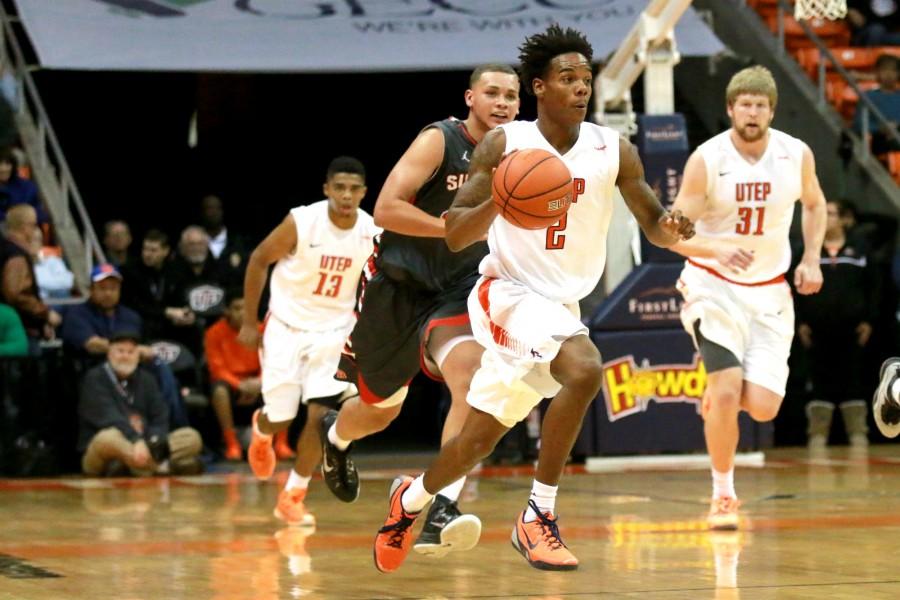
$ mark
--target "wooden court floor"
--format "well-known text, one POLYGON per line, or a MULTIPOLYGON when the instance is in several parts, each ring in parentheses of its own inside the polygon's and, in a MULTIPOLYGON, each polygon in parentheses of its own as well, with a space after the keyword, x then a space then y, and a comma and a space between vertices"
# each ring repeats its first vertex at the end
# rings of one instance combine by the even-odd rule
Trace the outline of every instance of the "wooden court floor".
POLYGON ((576 572, 543 572, 530 568, 509 544, 512 520, 522 508, 530 487, 530 468, 486 469, 467 486, 465 507, 481 517, 485 527, 480 544, 472 551, 434 560, 413 554, 396 574, 379 574, 372 565, 371 541, 385 514, 389 480, 398 469, 365 469, 361 498, 352 506, 332 498, 320 480, 312 483, 308 504, 319 520, 314 533, 281 527, 271 514, 279 485, 255 482, 247 472, 186 478, 139 480, 97 480, 74 478, 46 480, 0 480, 0 599, 152 599, 401 598, 554 599, 587 598, 698 599, 897 599, 900 589, 900 446, 875 446, 864 456, 837 447, 816 458, 800 449, 767 452, 765 467, 738 469, 737 488, 745 507, 741 531, 714 535, 706 531, 703 520, 710 486, 707 471, 664 471, 588 474, 577 468, 564 479, 558 507, 564 539, 582 563, 576 572))

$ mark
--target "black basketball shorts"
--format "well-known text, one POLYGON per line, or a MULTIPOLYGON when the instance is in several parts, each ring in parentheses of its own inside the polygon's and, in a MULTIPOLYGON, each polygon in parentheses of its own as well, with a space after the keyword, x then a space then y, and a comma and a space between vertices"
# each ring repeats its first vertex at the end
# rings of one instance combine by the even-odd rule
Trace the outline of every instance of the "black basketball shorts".
POLYGON ((369 279, 361 282, 358 294, 358 320, 351 334, 338 370, 337 378, 356 382, 362 401, 371 404, 379 403, 409 383, 421 368, 431 377, 440 380, 439 375, 429 372, 425 366, 424 349, 430 333, 434 327, 468 325, 467 298, 477 278, 477 272, 467 277, 451 288, 436 292, 421 289, 389 279, 381 271, 369 279))

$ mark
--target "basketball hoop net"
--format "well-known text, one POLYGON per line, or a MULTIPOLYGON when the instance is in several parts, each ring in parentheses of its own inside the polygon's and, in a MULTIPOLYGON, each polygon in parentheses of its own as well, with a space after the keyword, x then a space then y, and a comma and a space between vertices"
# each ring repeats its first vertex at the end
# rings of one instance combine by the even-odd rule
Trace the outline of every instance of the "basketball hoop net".
POLYGON ((843 18, 847 12, 847 4, 846 0, 796 0, 794 16, 796 20, 817 18, 824 19, 835 20, 843 18))

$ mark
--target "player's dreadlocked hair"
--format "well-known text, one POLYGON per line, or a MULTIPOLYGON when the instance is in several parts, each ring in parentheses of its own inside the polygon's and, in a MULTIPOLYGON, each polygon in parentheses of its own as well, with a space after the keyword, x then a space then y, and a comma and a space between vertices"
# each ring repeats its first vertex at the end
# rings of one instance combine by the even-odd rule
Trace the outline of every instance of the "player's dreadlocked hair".
POLYGON ((561 54, 576 52, 582 54, 591 62, 593 51, 592 46, 581 32, 571 28, 562 29, 558 24, 553 24, 546 31, 528 37, 519 48, 520 72, 521 80, 526 92, 533 95, 533 79, 544 77, 552 59, 561 54))

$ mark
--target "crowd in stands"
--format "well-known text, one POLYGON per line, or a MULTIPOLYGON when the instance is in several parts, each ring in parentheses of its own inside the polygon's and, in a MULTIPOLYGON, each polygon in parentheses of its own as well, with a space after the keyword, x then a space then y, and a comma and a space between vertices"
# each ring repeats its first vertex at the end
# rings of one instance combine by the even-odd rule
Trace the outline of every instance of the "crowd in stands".
MULTIPOLYGON (((220 426, 206 444, 229 460, 241 460, 243 452, 236 427, 249 425, 252 410, 260 404, 260 370, 257 353, 236 343, 242 316, 242 283, 249 245, 225 226, 222 200, 214 195, 204 197, 198 206, 199 224, 183 228, 174 252, 167 234, 155 227, 144 232, 139 253, 134 253, 131 227, 122 219, 105 223, 102 238, 106 261, 92 268, 87 296, 80 299, 73 275, 57 248, 45 245, 47 220, 36 189, 29 179, 9 176, 18 171, 14 154, 0 151, 0 181, 16 182, 5 195, 1 182, 3 232, 0 248, 0 357, 38 357, 57 350, 65 357, 70 384, 77 384, 79 433, 76 447, 84 473, 107 474, 169 472, 196 472, 201 466, 197 459, 203 445, 192 421, 209 430, 204 412, 209 405, 220 426), (191 415, 191 398, 201 411, 191 415)), ((290 455, 286 440, 280 440, 279 452, 290 455)))

